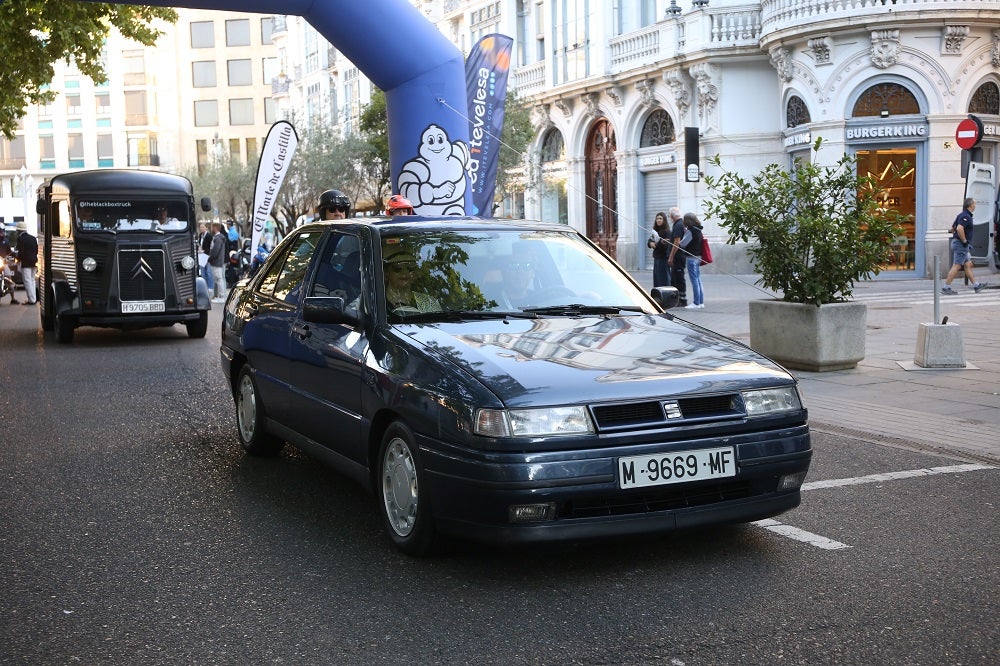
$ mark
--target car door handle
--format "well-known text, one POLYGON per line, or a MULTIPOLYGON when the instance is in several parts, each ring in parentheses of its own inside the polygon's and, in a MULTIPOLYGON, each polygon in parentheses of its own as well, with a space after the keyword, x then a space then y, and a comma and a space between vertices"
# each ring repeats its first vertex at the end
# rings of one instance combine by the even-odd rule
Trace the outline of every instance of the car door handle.
POLYGON ((306 324, 300 324, 296 323, 292 328, 292 332, 297 335, 303 340, 311 336, 311 332, 310 327, 306 324))

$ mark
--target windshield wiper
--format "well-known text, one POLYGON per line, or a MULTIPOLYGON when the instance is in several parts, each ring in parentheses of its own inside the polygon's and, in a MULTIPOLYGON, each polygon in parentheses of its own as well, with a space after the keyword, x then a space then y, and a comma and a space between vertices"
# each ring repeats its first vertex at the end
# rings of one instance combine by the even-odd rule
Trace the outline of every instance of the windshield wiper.
POLYGON ((557 305, 525 308, 525 312, 543 314, 559 314, 572 315, 581 314, 612 315, 619 314, 623 312, 645 312, 640 306, 616 306, 573 304, 557 305))
POLYGON ((510 318, 521 318, 534 319, 538 317, 534 312, 511 311, 476 310, 447 310, 433 312, 406 314, 405 321, 451 321, 474 320, 500 320, 510 318))

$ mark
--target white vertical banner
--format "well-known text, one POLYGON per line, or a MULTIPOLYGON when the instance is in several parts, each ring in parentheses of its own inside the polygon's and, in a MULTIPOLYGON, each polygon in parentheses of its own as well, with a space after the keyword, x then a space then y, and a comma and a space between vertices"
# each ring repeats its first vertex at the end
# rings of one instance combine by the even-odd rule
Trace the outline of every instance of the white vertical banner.
POLYGON ((298 142, 297 134, 293 126, 288 121, 278 121, 270 129, 263 145, 255 183, 251 245, 251 257, 256 257, 266 223, 289 167, 298 142))

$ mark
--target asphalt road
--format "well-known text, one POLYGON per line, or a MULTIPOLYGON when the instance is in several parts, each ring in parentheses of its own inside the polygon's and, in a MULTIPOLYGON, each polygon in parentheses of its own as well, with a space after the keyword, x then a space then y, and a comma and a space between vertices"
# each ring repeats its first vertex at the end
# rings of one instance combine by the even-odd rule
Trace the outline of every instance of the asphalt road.
POLYGON ((373 498, 345 478, 293 450, 272 461, 246 458, 238 447, 232 403, 218 367, 218 311, 205 340, 190 340, 182 327, 132 332, 80 328, 71 347, 40 333, 36 309, 0 304, 0 521, 0 664, 686 664, 996 664, 1000 658, 1000 517, 1000 469, 961 467, 964 461, 822 433, 814 436, 815 456, 802 506, 765 525, 732 526, 623 542, 509 550, 462 544, 433 559, 415 559, 396 553, 382 534, 373 498), (824 480, 853 480, 824 488, 824 480))

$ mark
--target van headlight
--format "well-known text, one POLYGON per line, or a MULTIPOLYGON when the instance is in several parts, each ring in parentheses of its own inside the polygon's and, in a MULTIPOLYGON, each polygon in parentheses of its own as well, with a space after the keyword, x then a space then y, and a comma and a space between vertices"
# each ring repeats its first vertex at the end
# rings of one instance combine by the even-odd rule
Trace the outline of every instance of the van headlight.
POLYGON ((530 437, 594 433, 594 429, 586 408, 582 406, 564 407, 508 410, 480 409, 476 411, 474 430, 475 434, 490 437, 530 437))
POLYGON ((180 263, 183 269, 188 271, 193 269, 196 263, 194 257, 189 255, 182 258, 180 263))
POLYGON ((92 272, 96 270, 97 266, 97 261, 92 257, 87 257, 82 260, 81 264, 83 269, 88 272, 92 272))
POLYGON ((802 405, 796 387, 792 386, 778 388, 746 391, 742 392, 745 409, 748 416, 760 416, 780 412, 802 410, 802 405))

